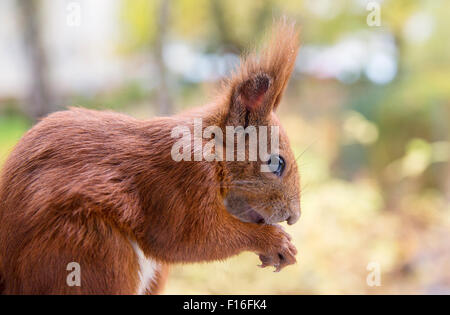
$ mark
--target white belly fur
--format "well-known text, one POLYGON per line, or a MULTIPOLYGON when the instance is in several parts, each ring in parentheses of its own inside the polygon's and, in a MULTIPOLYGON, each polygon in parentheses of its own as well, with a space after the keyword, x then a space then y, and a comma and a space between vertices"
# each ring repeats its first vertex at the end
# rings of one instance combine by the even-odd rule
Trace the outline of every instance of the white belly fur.
POLYGON ((147 288, 154 279, 156 274, 159 269, 159 264, 145 256, 142 250, 136 242, 129 240, 134 250, 138 260, 139 266, 138 275, 140 282, 138 285, 136 293, 137 295, 141 295, 145 294, 147 288))

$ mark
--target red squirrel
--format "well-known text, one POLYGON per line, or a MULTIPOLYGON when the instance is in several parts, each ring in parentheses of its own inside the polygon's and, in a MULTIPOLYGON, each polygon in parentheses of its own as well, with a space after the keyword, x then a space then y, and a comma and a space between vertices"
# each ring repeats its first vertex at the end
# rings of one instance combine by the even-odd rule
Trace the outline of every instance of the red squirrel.
POLYGON ((156 294, 162 291, 170 264, 222 260, 245 251, 255 252, 262 262, 261 267, 274 266, 277 271, 295 262, 296 250, 289 235, 276 223, 285 221, 293 225, 300 217, 300 194, 298 169, 286 135, 275 113, 294 67, 299 46, 297 30, 293 24, 283 20, 275 24, 270 39, 259 55, 253 53, 242 58, 240 65, 224 82, 216 99, 209 105, 174 116, 141 121, 122 114, 76 108, 51 114, 29 130, 17 144, 3 167, 0 184, 0 292, 4 294, 156 294), (170 134, 176 126, 183 125, 193 130, 193 118, 202 118, 203 127, 218 126, 225 132, 225 126, 279 126, 279 153, 269 159, 277 167, 270 172, 262 172, 261 168, 268 160, 249 161, 247 150, 245 161, 226 160, 174 161, 171 150, 178 139, 170 134), (75 261, 80 267, 80 284, 67 285, 68 265, 75 261))

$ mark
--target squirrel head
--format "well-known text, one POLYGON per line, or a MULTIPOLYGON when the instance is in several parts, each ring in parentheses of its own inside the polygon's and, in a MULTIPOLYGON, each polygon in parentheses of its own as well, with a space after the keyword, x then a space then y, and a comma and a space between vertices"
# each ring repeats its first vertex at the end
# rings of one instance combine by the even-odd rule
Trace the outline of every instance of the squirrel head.
MULTIPOLYGON (((278 222, 286 221, 290 224, 294 224, 300 216, 300 200, 299 175, 295 158, 291 149, 288 138, 277 117, 276 111, 295 64, 299 46, 298 39, 298 33, 293 24, 288 23, 285 19, 275 25, 270 41, 259 56, 251 54, 241 61, 241 65, 228 80, 222 91, 221 105, 225 112, 224 116, 223 129, 240 126, 247 131, 253 130, 256 134, 258 145, 257 154, 250 152, 252 148, 250 134, 244 134, 245 142, 245 156, 224 161, 226 189, 224 202, 228 211, 241 220, 248 222, 272 224, 278 222), (278 150, 274 151, 274 137, 274 132, 278 134, 278 150), (262 156, 260 145, 267 145, 266 156, 262 156)), ((236 144, 233 151, 236 156, 236 144)), ((230 149, 227 143, 226 150, 230 149)))

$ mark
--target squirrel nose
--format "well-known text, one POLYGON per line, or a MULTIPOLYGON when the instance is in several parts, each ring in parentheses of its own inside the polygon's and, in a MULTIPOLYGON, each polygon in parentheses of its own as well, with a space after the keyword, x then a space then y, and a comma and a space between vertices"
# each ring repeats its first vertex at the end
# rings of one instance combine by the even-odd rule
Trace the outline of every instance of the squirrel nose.
POLYGON ((294 202, 291 207, 291 210, 293 210, 290 214, 290 215, 286 221, 287 221, 288 225, 292 225, 296 223, 299 219, 301 215, 300 203, 298 202, 294 202))
POLYGON ((300 212, 298 212, 300 211, 296 212, 289 216, 289 218, 287 220, 288 225, 292 225, 296 223, 299 220, 300 216, 300 212))

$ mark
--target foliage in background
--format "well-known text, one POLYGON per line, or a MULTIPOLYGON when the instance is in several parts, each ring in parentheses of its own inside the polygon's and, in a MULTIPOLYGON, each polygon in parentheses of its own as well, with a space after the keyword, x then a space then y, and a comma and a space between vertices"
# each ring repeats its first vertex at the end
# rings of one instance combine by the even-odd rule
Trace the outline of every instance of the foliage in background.
MULTIPOLYGON (((236 54, 244 51, 260 39, 274 18, 285 12, 300 24, 305 51, 312 47, 318 51, 334 47, 347 39, 379 37, 388 38, 395 48, 396 73, 392 80, 382 83, 375 83, 363 69, 351 80, 322 76, 301 70, 304 55, 300 54, 299 66, 290 84, 280 110, 281 121, 287 130, 299 159, 303 188, 303 217, 296 226, 287 228, 292 235, 299 250, 299 264, 276 274, 256 268, 257 256, 248 253, 222 263, 174 267, 168 289, 169 293, 425 293, 450 292, 450 140, 450 40, 449 2, 442 0, 429 1, 389 0, 382 1, 382 26, 369 28, 366 23, 365 0, 273 0, 253 1, 231 0, 170 1, 166 46, 173 42, 183 42, 204 54, 236 54), (369 287, 366 282, 368 262, 380 262, 382 274, 382 287, 369 287)), ((144 54, 154 58, 158 32, 158 20, 162 1, 133 0, 121 2, 119 18, 122 35, 117 45, 119 52, 131 58, 144 54)), ((123 111, 146 118, 159 112, 153 96, 159 88, 147 88, 143 82, 131 81, 118 88, 92 95, 72 95, 67 99, 69 104, 123 111)), ((189 82, 172 73, 168 73, 169 91, 177 110, 200 105, 205 102, 214 82, 189 82)), ((0 115, 0 162, 30 124, 18 113, 0 115)))

